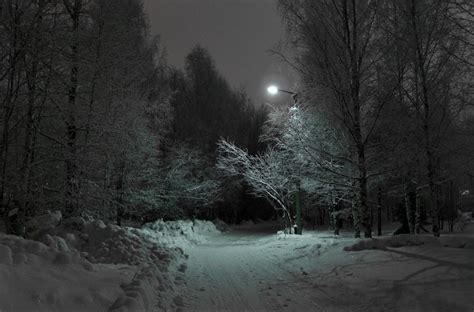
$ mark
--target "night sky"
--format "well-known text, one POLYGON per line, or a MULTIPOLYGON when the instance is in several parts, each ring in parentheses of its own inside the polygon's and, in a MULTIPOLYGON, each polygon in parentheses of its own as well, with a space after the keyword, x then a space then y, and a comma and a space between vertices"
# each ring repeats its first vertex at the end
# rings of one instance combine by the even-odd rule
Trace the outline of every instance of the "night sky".
MULTIPOLYGON (((289 70, 277 57, 270 54, 268 50, 276 47, 279 41, 284 39, 285 32, 276 8, 276 0, 144 0, 146 11, 150 22, 152 35, 160 35, 162 42, 167 49, 169 62, 179 67, 183 66, 185 56, 195 44, 199 43, 208 49, 214 58, 218 69, 235 88, 244 87, 249 95, 255 103, 259 104, 263 102, 273 102, 277 100, 268 97, 266 93, 266 87, 270 82, 275 82, 282 88, 291 88, 289 70)), ((285 100, 284 96, 280 94, 280 100, 285 100)))

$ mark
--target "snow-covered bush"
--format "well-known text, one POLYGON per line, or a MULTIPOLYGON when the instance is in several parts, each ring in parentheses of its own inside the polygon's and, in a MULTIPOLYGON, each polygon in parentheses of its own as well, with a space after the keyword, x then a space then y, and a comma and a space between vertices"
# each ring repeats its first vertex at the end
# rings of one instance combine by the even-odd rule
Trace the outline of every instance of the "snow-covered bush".
POLYGON ((474 237, 468 236, 443 236, 439 238, 426 235, 420 235, 400 234, 402 235, 391 236, 380 238, 367 239, 361 240, 354 244, 344 248, 345 251, 357 251, 374 249, 383 250, 389 247, 395 248, 399 247, 412 246, 428 245, 444 247, 474 249, 474 237))

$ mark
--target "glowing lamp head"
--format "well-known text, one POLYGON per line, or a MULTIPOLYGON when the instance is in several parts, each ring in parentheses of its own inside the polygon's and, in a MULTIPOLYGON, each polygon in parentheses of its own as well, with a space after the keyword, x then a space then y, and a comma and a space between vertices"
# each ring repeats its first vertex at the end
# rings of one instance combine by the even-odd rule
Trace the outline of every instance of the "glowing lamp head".
POLYGON ((270 85, 267 89, 268 93, 272 95, 276 95, 277 94, 279 90, 277 89, 279 88, 273 85, 271 87, 270 85))

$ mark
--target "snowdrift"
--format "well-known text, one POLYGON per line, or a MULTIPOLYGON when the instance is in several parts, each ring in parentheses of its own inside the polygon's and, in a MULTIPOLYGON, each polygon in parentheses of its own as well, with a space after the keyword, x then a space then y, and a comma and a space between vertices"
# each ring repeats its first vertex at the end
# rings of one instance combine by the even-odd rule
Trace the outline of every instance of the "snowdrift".
POLYGON ((162 219, 155 222, 146 224, 140 229, 132 229, 131 232, 144 237, 153 242, 160 243, 169 246, 178 246, 182 249, 190 244, 195 244, 204 242, 214 235, 222 233, 217 229, 215 224, 209 221, 205 221, 197 220, 193 221, 189 220, 169 221, 165 222, 162 219))
POLYGON ((130 271, 120 271, 112 267, 99 267, 94 265, 87 260, 77 251, 53 248, 39 242, 8 235, 0 235, 0 311, 82 311, 105 310, 111 305, 122 292, 119 285, 129 279, 130 271))
POLYGON ((390 247, 418 246, 425 245, 456 248, 474 249, 474 236, 464 235, 448 235, 437 238, 430 235, 415 235, 403 234, 401 235, 391 236, 380 238, 365 239, 349 246, 344 247, 344 251, 357 251, 375 249, 383 250, 390 247))
POLYGON ((186 269, 184 247, 197 242, 203 241, 205 236, 220 233, 211 222, 197 221, 155 222, 141 229, 122 227, 80 217, 62 220, 60 212, 52 212, 38 218, 28 224, 31 240, 9 235, 0 234, 0 311, 152 311, 177 309, 183 305, 183 299, 174 293, 175 286, 183 284, 183 275, 186 269))

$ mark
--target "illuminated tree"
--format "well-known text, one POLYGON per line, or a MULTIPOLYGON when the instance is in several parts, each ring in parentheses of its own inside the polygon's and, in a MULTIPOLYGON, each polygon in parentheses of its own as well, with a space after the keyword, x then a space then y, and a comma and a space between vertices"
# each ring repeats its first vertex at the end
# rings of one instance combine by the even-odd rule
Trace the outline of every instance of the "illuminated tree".
POLYGON ((218 144, 218 154, 217 167, 224 175, 231 176, 241 176, 250 186, 253 194, 257 196, 265 198, 271 203, 275 210, 282 212, 284 218, 288 221, 288 225, 291 225, 293 221, 290 206, 293 193, 298 190, 296 182, 298 171, 294 168, 293 164, 287 154, 273 148, 268 148, 263 154, 257 155, 249 155, 248 152, 225 140, 220 140, 218 144))
POLYGON ((354 169, 345 149, 346 140, 341 132, 334 128, 324 116, 320 114, 314 109, 300 105, 292 107, 288 110, 275 110, 270 113, 261 138, 277 147, 281 151, 285 153, 292 163, 299 164, 297 168, 301 188, 311 202, 320 204, 328 207, 331 224, 337 234, 337 225, 342 214, 348 211, 343 211, 338 208, 351 201, 355 191, 353 183, 355 180, 354 169))
MULTIPOLYGON (((300 72, 303 83, 304 94, 307 99, 317 99, 313 104, 318 106, 343 132, 348 144, 347 149, 356 174, 356 209, 361 218, 354 218, 356 228, 362 225, 365 237, 371 237, 372 231, 370 223, 368 189, 369 178, 372 174, 370 150, 374 132, 379 122, 380 112, 391 95, 390 91, 381 95, 377 86, 377 70, 381 55, 386 52, 381 44, 382 35, 377 27, 380 1, 354 1, 344 0, 336 1, 280 0, 279 9, 288 29, 290 44, 297 49, 295 68, 300 72)), ((357 230, 355 236, 360 236, 357 230)))

